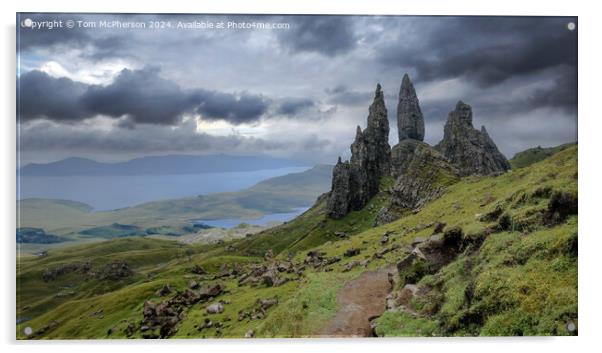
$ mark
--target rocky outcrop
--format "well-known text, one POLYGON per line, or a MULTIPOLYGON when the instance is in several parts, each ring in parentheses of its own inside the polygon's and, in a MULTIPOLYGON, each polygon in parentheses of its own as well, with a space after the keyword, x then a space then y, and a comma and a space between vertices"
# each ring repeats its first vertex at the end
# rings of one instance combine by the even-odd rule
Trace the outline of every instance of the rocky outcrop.
POLYGON ((426 143, 409 139, 402 141, 392 149, 391 168, 391 174, 396 180, 394 185, 390 192, 390 202, 379 211, 375 220, 376 226, 392 222, 400 217, 407 210, 417 211, 428 202, 440 197, 448 186, 458 181, 460 174, 458 170, 450 164, 444 156, 426 143))
POLYGON ((454 110, 450 112, 444 130, 444 138, 436 147, 460 172, 461 176, 474 175, 487 175, 498 172, 504 172, 512 168, 506 158, 501 154, 493 141, 488 134, 484 126, 480 130, 474 129, 472 122, 473 115, 471 106, 459 100, 454 110))
POLYGON ((352 157, 350 161, 343 162, 339 159, 333 171, 332 189, 327 204, 327 209, 329 216, 336 219, 344 217, 349 212, 355 210, 361 210, 379 190, 380 180, 383 176, 389 175, 390 171, 391 148, 388 143, 389 127, 388 117, 380 84, 377 84, 374 100, 369 109, 366 129, 362 131, 358 125, 355 139, 351 146, 352 157))
POLYGON ((412 139, 420 141, 424 140, 425 131, 423 114, 422 113, 419 105, 419 101, 413 85, 408 75, 406 73, 403 77, 399 95, 399 100, 397 110, 397 114, 398 134, 400 142, 406 139, 412 139))
POLYGON ((446 187, 458 181, 460 172, 450 164, 445 157, 433 148, 426 144, 421 142, 410 140, 406 140, 395 146, 394 150, 412 150, 411 154, 405 156, 401 159, 403 162, 396 160, 396 165, 404 165, 394 172, 396 179, 392 194, 392 204, 403 209, 408 209, 415 210, 422 207, 426 203, 435 199, 441 196, 446 187))
POLYGON ((335 219, 339 219, 345 216, 349 212, 351 199, 350 195, 351 191, 350 187, 351 173, 351 167, 349 161, 342 162, 340 156, 333 170, 332 186, 329 198, 328 197, 327 207, 329 216, 335 219))

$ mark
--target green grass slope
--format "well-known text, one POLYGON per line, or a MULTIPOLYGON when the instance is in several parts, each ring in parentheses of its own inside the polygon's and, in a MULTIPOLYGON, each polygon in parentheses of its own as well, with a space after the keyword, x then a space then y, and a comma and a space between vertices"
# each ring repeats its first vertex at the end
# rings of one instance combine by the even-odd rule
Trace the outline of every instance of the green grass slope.
POLYGON ((441 268, 406 268, 415 275, 397 279, 396 291, 411 282, 420 289, 405 308, 387 311, 376 320, 376 333, 381 336, 563 335, 577 333, 566 329, 568 322, 577 325, 577 215, 558 208, 566 200, 577 199, 577 146, 571 146, 538 163, 494 177, 468 177, 448 187, 443 196, 425 206, 420 212, 408 214, 396 221, 379 227, 372 227, 375 214, 386 200, 386 193, 378 194, 365 209, 336 221, 325 218, 323 200, 295 220, 244 239, 213 245, 195 246, 144 238, 124 238, 93 245, 50 251, 48 257, 23 259, 17 266, 17 338, 26 339, 23 328, 31 327, 35 338, 142 338, 150 331, 142 331, 144 301, 158 303, 170 297, 159 297, 156 291, 168 283, 174 291, 184 291, 192 279, 204 285, 222 284, 225 292, 212 299, 185 306, 173 338, 243 337, 251 331, 255 337, 294 337, 317 336, 339 309, 337 293, 347 283, 365 271, 394 266, 408 254, 408 247, 417 238, 428 238, 434 231, 434 222, 446 222, 446 229, 461 229, 461 244, 468 244, 441 268), (130 276, 112 280, 66 274, 48 282, 41 280, 45 269, 89 260, 96 269, 117 261, 126 261, 134 273, 130 276), (286 257, 297 267, 305 267, 302 276, 283 272, 279 276, 291 279, 278 286, 243 284, 237 275, 223 276, 222 272, 234 269, 241 274, 258 266, 283 262, 286 257), (325 258, 338 260, 316 268, 302 264, 309 250, 322 252, 325 258), (246 317, 244 313, 258 311, 258 300, 277 297, 277 304, 265 309, 261 317, 246 317), (207 306, 223 303, 223 313, 207 314, 207 306), (191 273, 193 265, 203 266, 207 274, 191 273), (348 257, 343 255, 351 248, 359 249, 359 255, 348 257), (272 250, 274 258, 263 259, 267 250, 272 250), (386 232, 390 240, 382 245, 381 240, 386 232), (336 236, 334 232, 346 232, 347 237, 336 236))
POLYGON ((553 147, 543 148, 540 146, 516 153, 513 158, 509 160, 509 161, 513 169, 523 168, 532 164, 536 163, 549 157, 556 153, 575 145, 577 143, 569 143, 553 147))

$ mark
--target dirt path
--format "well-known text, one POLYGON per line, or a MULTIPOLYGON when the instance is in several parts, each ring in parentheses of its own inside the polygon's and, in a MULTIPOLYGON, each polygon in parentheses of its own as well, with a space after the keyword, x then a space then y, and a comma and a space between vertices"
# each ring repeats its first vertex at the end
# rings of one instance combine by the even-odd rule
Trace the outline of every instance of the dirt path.
POLYGON ((339 292, 337 297, 340 308, 336 315, 326 327, 321 332, 321 336, 340 337, 348 337, 352 336, 366 337, 372 335, 372 330, 370 326, 370 319, 380 315, 386 310, 386 297, 391 289, 388 279, 388 273, 394 273, 395 268, 386 268, 375 271, 367 271, 354 280, 345 285, 339 292))

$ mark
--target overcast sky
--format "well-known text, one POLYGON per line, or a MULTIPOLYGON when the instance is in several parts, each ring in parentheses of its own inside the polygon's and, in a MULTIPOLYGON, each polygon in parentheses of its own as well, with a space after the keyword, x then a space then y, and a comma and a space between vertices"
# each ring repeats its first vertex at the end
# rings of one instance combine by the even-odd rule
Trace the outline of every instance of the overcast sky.
POLYGON ((484 125, 505 156, 536 145, 549 146, 577 140, 577 30, 567 29, 574 18, 309 16, 89 15, 30 14, 19 17, 19 23, 28 18, 35 22, 48 20, 101 21, 136 21, 146 23, 146 29, 104 28, 58 28, 48 29, 18 28, 17 41, 19 55, 18 98, 21 163, 44 162, 75 156, 111 162, 146 155, 183 154, 256 154, 286 157, 311 162, 334 163, 338 155, 348 156, 356 125, 364 126, 376 84, 382 83, 391 124, 390 143, 397 144, 396 119, 397 97, 402 76, 407 71, 415 85, 426 123, 426 141, 434 145, 442 138, 444 121, 459 99, 473 106, 475 128, 484 125), (278 29, 175 29, 178 23, 231 21, 285 24, 278 29), (170 21, 172 28, 150 29, 148 20, 170 21))

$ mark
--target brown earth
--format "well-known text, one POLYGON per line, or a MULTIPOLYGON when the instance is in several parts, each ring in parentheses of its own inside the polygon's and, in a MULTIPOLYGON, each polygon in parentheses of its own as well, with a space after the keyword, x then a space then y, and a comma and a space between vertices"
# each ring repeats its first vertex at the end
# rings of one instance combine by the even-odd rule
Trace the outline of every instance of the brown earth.
POLYGON ((372 336, 372 329, 370 325, 370 320, 381 315, 386 310, 386 297, 392 289, 388 279, 388 273, 394 273, 396 268, 385 268, 374 271, 367 271, 354 280, 346 284, 338 293, 337 298, 339 305, 339 309, 336 315, 326 326, 321 332, 319 336, 338 337, 368 337, 372 336))

